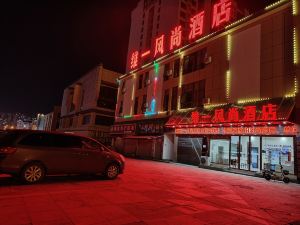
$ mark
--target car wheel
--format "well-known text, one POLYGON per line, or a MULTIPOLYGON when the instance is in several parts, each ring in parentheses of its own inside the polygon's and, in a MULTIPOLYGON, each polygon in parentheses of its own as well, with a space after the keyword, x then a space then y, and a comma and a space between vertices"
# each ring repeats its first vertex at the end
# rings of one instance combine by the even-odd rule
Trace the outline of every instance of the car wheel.
POLYGON ((28 184, 31 184, 36 183, 42 181, 45 176, 45 170, 44 166, 40 163, 36 163, 31 163, 25 166, 23 169, 21 173, 21 177, 22 181, 28 184))
POLYGON ((105 177, 108 179, 115 179, 119 174, 120 169, 118 165, 115 163, 113 163, 109 165, 108 166, 106 169, 105 173, 105 177))

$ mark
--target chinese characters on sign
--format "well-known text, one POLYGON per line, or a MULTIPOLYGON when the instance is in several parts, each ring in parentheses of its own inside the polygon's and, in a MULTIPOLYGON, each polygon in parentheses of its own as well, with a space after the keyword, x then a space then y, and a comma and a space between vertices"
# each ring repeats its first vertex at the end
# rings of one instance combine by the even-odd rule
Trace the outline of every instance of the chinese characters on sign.
POLYGON ((198 14, 191 18, 190 27, 189 39, 194 39, 194 38, 202 35, 203 34, 204 18, 204 11, 203 11, 199 13, 198 14))
POLYGON ((154 56, 158 55, 159 54, 163 54, 164 52, 164 35, 162 35, 156 39, 155 44, 155 51, 154 56))
POLYGON ((131 60, 130 68, 133 69, 137 67, 138 65, 139 52, 137 51, 136 51, 132 53, 131 60))
POLYGON ((182 33, 181 26, 178 26, 174 28, 175 29, 171 31, 170 49, 171 50, 173 50, 174 47, 180 47, 182 39, 182 33))
MULTIPOLYGON (((134 51, 131 55, 130 62, 130 69, 136 69, 139 65, 139 59, 142 58, 148 57, 151 55, 154 57, 162 56, 167 50, 165 48, 166 45, 169 45, 169 50, 173 50, 181 47, 183 38, 182 26, 178 25, 171 31, 168 38, 165 37, 165 34, 162 34, 154 40, 154 50, 148 49, 143 52, 139 53, 138 51, 134 51)), ((222 25, 226 25, 232 19, 233 5, 232 0, 218 0, 213 6, 212 24, 211 27, 213 29, 221 26, 222 25)), ((201 11, 195 15, 190 19, 189 30, 187 34, 189 40, 194 40, 200 37, 204 34, 204 29, 205 11, 201 11)))
POLYGON ((216 3, 213 8, 213 18, 212 27, 218 27, 221 25, 230 21, 230 19, 232 8, 232 4, 231 0, 220 0, 219 3, 216 3))
POLYGON ((191 123, 195 124, 202 123, 213 123, 236 122, 251 122, 259 120, 262 121, 272 121, 277 120, 277 105, 272 104, 262 105, 262 109, 260 115, 260 117, 258 117, 257 113, 258 111, 256 106, 246 106, 241 109, 237 107, 233 107, 229 108, 226 112, 224 109, 215 109, 213 114, 212 116, 208 115, 202 115, 197 111, 192 112, 191 115, 190 120, 191 118, 191 123))

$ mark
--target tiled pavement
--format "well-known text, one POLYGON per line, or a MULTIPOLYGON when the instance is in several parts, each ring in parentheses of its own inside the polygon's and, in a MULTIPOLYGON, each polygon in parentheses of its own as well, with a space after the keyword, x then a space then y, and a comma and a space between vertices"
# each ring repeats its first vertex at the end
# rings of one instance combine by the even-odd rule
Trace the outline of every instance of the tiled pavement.
POLYGON ((300 224, 300 185, 291 183, 287 185, 280 182, 269 182, 264 179, 202 169, 183 165, 128 159, 125 174, 121 175, 117 180, 111 181, 104 180, 93 177, 50 177, 44 183, 36 185, 20 185, 8 176, 0 176, 0 225, 82 225, 190 225, 213 224, 296 224, 300 224))

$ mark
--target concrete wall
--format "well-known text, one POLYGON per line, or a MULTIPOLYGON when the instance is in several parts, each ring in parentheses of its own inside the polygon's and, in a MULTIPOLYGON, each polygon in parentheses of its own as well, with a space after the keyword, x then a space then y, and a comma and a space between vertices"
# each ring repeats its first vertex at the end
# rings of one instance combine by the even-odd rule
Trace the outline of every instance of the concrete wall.
POLYGON ((246 95, 249 98, 260 98, 260 65, 261 59, 260 55, 261 45, 261 29, 260 25, 257 25, 241 32, 237 32, 232 35, 232 41, 231 54, 229 63, 229 67, 231 74, 231 86, 230 101, 236 102, 238 99, 245 98, 246 95))

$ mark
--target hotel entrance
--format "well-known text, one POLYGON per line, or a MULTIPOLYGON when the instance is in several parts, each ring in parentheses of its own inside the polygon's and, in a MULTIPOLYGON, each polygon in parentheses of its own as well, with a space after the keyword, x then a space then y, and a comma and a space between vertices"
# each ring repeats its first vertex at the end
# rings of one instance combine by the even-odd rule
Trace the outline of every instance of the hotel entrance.
POLYGON ((256 171, 260 171, 260 153, 261 155, 260 146, 260 137, 254 136, 232 136, 231 138, 230 159, 230 168, 234 168, 244 170, 256 171))
POLYGON ((210 161, 212 167, 225 168, 229 167, 235 169, 248 170, 256 172, 256 171, 260 171, 260 157, 261 153, 260 148, 260 137, 252 136, 232 136, 228 139, 210 139, 210 161))

